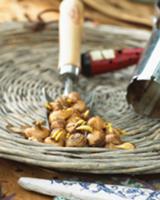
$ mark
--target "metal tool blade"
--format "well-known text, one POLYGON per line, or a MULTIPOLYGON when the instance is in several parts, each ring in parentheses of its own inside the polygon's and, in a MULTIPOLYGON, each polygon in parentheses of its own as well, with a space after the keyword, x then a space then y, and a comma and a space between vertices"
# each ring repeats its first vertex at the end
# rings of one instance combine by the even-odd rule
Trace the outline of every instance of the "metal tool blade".
POLYGON ((146 89, 142 95, 137 107, 137 108, 141 114, 145 114, 144 115, 156 117, 154 111, 157 103, 160 99, 160 87, 158 90, 159 85, 152 81, 151 81, 146 89))
POLYGON ((64 96, 68 95, 69 93, 73 91, 73 81, 70 77, 66 77, 64 81, 64 96))

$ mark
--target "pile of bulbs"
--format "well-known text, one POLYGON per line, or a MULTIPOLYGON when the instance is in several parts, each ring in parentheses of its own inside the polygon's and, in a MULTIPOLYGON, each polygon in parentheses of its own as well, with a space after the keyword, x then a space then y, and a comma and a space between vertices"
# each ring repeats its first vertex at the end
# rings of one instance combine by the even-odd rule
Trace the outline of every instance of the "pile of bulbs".
POLYGON ((23 134, 27 139, 53 145, 53 146, 68 147, 103 147, 111 149, 125 149, 130 150, 135 148, 135 145, 128 142, 123 142, 121 137, 127 133, 122 130, 117 128, 113 128, 111 123, 107 122, 98 116, 91 116, 90 111, 87 107, 85 103, 80 97, 79 93, 75 92, 71 92, 68 96, 63 96, 58 98, 53 102, 48 102, 45 106, 48 111, 48 118, 49 126, 48 128, 44 127, 43 121, 38 121, 34 122, 34 126, 22 127, 19 128, 11 126, 8 126, 9 129, 17 133, 23 134))

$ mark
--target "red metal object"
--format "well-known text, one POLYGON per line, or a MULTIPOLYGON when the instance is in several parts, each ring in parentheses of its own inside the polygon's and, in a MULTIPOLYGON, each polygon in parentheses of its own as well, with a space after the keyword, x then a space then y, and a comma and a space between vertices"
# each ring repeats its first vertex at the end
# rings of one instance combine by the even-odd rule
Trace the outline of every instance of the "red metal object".
POLYGON ((131 66, 137 64, 144 50, 143 48, 126 48, 118 50, 109 49, 97 51, 90 51, 82 55, 82 74, 86 76, 91 76, 100 74, 108 72, 113 72, 111 71, 117 70, 131 66))

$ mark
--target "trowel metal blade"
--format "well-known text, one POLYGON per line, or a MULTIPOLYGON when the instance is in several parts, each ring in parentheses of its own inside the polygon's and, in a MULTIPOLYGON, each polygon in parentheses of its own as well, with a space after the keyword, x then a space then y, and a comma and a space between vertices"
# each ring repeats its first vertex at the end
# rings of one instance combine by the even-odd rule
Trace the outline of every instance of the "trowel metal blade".
POLYGON ((142 94, 136 109, 137 109, 138 112, 145 115, 154 117, 158 117, 160 116, 155 115, 154 111, 156 111, 154 110, 159 108, 157 107, 156 109, 156 105, 157 103, 160 99, 160 88, 158 89, 156 88, 160 86, 159 85, 152 81, 147 85, 149 86, 145 89, 143 94, 142 94))

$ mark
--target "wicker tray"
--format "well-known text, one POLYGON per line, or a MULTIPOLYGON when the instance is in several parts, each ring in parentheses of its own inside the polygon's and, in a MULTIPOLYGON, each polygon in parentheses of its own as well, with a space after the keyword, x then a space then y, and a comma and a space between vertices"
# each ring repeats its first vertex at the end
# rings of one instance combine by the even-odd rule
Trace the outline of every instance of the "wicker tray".
MULTIPOLYGON (((113 125, 124 129, 130 134, 124 137, 124 141, 130 141, 137 145, 135 151, 110 150, 102 148, 59 148, 44 144, 28 141, 21 136, 13 133, 9 133, 6 129, 6 124, 11 123, 17 126, 27 124, 31 124, 36 119, 46 119, 45 110, 43 106, 45 101, 43 91, 43 87, 53 99, 57 96, 61 94, 63 87, 58 79, 56 70, 58 50, 58 36, 57 24, 53 24, 45 30, 41 32, 34 32, 27 26, 29 24, 13 23, 0 25, 0 43, 1 47, 0 54, 0 97, 1 101, 0 108, 0 157, 15 160, 21 162, 45 167, 54 169, 78 172, 97 173, 101 174, 106 173, 126 173, 135 174, 156 173, 160 173, 160 125, 159 121, 141 117, 135 113, 127 104, 125 99, 126 87, 133 72, 133 67, 114 73, 110 73, 92 78, 88 79, 81 77, 79 83, 79 90, 85 99, 85 94, 91 94, 93 103, 93 111, 102 116, 113 123, 113 125)), ((105 26, 94 27, 90 24, 86 24, 83 44, 83 51, 90 49, 133 46, 144 46, 149 36, 148 32, 142 31, 121 29, 117 27, 105 26)))

